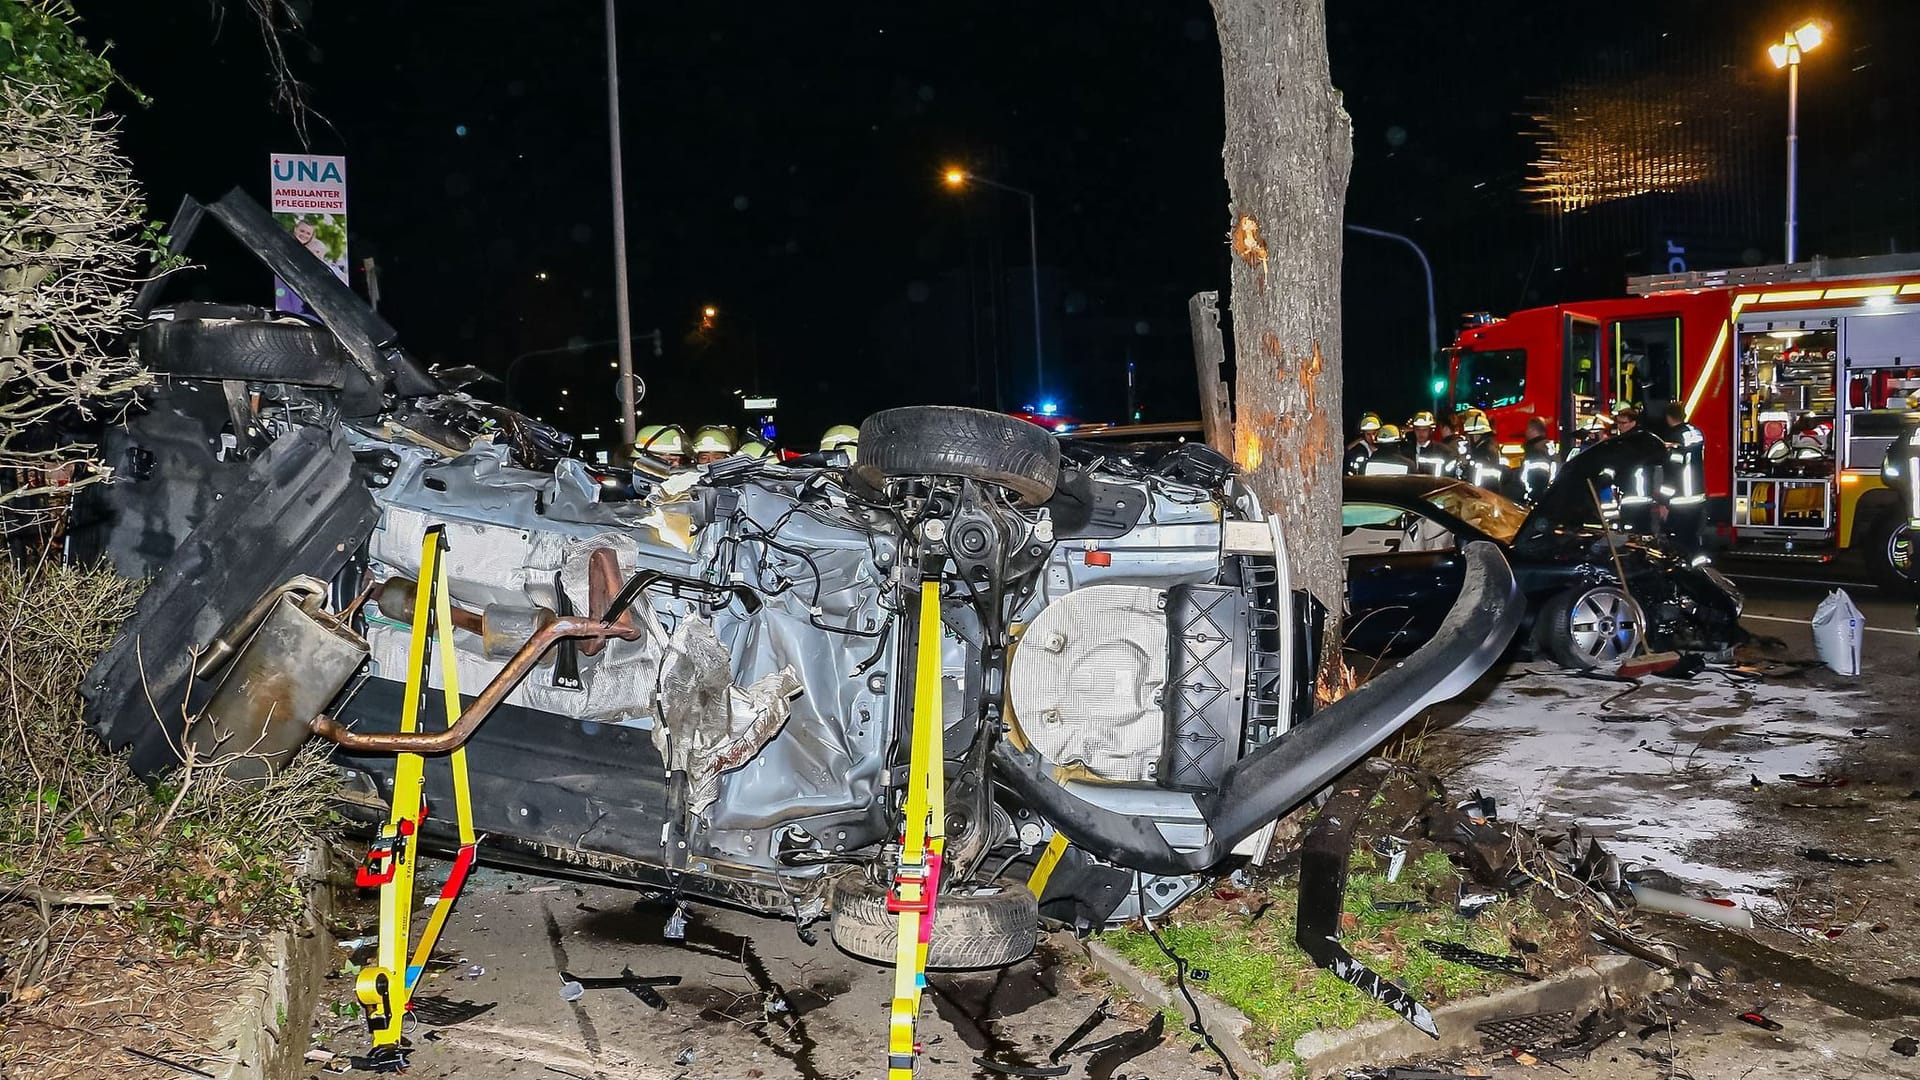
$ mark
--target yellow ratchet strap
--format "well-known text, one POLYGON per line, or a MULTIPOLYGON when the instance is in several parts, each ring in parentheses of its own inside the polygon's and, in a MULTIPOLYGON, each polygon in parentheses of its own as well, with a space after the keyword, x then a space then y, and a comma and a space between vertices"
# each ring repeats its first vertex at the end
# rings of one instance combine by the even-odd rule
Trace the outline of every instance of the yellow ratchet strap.
POLYGON ((919 1048, 915 1035, 935 915, 944 842, 944 764, 942 748, 940 660, 942 629, 937 576, 921 581, 903 844, 887 909, 898 916, 894 981, 888 1044, 888 1080, 911 1080, 919 1048))
MULTIPOLYGON (((424 757, 415 753, 397 753, 390 816, 357 876, 357 884, 379 888, 379 927, 376 961, 358 974, 355 993, 364 1007, 376 1057, 399 1055, 404 1015, 410 1008, 412 991, 474 861, 477 841, 473 828, 464 747, 451 752, 456 817, 461 849, 409 964, 408 945, 419 829, 427 811, 424 795, 424 757)), ((420 580, 428 585, 428 595, 416 599, 410 638, 405 693, 398 731, 416 733, 425 696, 433 630, 437 631, 448 727, 459 720, 460 703, 450 598, 446 582, 444 526, 429 527, 423 539, 420 580)), ((394 1062, 404 1069, 404 1058, 394 1062)))

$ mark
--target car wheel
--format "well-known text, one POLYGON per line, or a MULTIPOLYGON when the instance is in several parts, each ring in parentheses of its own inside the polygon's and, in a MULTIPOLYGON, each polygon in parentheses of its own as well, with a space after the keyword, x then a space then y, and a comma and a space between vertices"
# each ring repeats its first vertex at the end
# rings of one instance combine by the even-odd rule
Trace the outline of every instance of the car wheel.
MULTIPOLYGON (((173 321, 153 321, 141 330, 138 341, 140 361, 152 371, 188 378, 225 379, 281 383, 338 390, 346 385, 351 359, 330 330, 300 322, 245 318, 180 318, 177 312, 173 321)), ((213 309, 219 316, 248 309, 213 309)))
POLYGON ((1913 561, 1913 536, 1909 522, 1904 515, 1896 511, 1888 511, 1876 517, 1868 530, 1862 546, 1870 576, 1875 583, 1891 590, 1906 591, 1916 584, 1913 561))
MULTIPOLYGON (((1036 946, 1038 934, 1038 899, 1024 887, 1012 886, 941 894, 938 901, 928 957, 929 969, 957 970, 1002 967, 1026 958, 1036 946)), ((887 891, 858 873, 845 876, 836 886, 829 926, 835 944, 846 952, 869 961, 890 964, 895 960, 898 916, 886 911, 887 891)))
POLYGON ((887 478, 932 476, 970 478, 1009 489, 1024 505, 1037 505, 1051 498, 1058 483, 1060 455, 1057 438, 1035 424, 998 413, 962 407, 922 406, 883 410, 867 418, 861 425, 856 472, 876 488, 887 478))
POLYGON ((1644 618, 1638 604, 1624 590, 1610 584, 1571 589, 1553 598, 1542 615, 1542 637, 1550 654, 1564 667, 1582 670, 1608 665, 1635 655, 1644 643, 1644 618))

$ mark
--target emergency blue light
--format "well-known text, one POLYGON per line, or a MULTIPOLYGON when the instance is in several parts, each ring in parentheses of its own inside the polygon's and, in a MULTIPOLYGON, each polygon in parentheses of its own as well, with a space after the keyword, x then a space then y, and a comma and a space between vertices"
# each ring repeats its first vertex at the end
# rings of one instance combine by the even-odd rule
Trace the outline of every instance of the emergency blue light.
POLYGON ((1059 412, 1059 407, 1058 403, 1052 400, 1046 400, 1041 402, 1039 409, 1040 414, 1044 416, 1056 416, 1059 412))

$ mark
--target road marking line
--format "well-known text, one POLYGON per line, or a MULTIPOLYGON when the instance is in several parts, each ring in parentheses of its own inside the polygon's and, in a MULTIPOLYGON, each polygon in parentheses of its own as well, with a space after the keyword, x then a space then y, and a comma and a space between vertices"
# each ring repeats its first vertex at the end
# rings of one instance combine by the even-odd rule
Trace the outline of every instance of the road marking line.
MULTIPOLYGON (((1811 621, 1806 619, 1770 616, 1747 613, 1742 615, 1742 619, 1790 623, 1811 626, 1811 621)), ((1920 636, 1920 631, 1908 630, 1870 626, 1864 626, 1864 631, 1914 637, 1920 636)))
POLYGON ((1722 570, 1731 578, 1737 581, 1758 581, 1812 585, 1826 587, 1881 591, 1882 587, 1872 583, 1787 577, 1750 573, 1736 573, 1722 570))

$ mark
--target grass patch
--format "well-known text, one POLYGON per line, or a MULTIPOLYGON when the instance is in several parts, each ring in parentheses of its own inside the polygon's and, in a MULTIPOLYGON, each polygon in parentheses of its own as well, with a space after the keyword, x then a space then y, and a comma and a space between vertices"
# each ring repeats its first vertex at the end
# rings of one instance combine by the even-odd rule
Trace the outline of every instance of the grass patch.
POLYGON ((111 754, 84 725, 79 688, 82 677, 132 611, 140 589, 106 572, 51 565, 24 569, 0 564, 0 950, 0 1031, 0 1075, 57 1076, 78 1065, 111 1070, 121 1041, 168 1052, 166 1033, 203 1023, 231 994, 200 1004, 193 996, 215 973, 242 966, 266 933, 293 925, 306 910, 306 891, 297 862, 329 825, 333 772, 322 749, 311 745, 272 779, 252 784, 229 780, 215 767, 184 768, 150 786, 130 771, 122 755, 111 754), (101 1039, 103 1022, 130 1036, 101 1039))
MULTIPOLYGON (((1398 1018, 1391 1011, 1316 965, 1294 944, 1297 879, 1264 881, 1240 896, 1224 889, 1180 908, 1174 921, 1160 927, 1162 938, 1194 968, 1207 970, 1206 991, 1245 1013, 1253 1023, 1245 1039, 1274 1062, 1294 1060, 1293 1045, 1300 1036, 1315 1029, 1344 1029, 1373 1018, 1398 1018), (1271 907, 1256 920, 1244 914, 1270 902, 1271 907)), ((1571 919, 1550 917, 1523 898, 1500 900, 1469 921, 1453 911, 1461 876, 1444 853, 1432 849, 1410 860, 1396 882, 1388 883, 1379 860, 1363 848, 1355 852, 1344 905, 1342 943, 1355 957, 1410 991, 1430 1007, 1512 985, 1514 979, 1443 961, 1419 945, 1422 939, 1451 942, 1503 956, 1514 951, 1516 940, 1534 944, 1548 962, 1583 949, 1583 937, 1571 919), (1414 912, 1376 910, 1375 901, 1432 901, 1433 910, 1414 912)), ((1171 981, 1174 968, 1143 929, 1106 934, 1106 940, 1133 964, 1171 981)))

